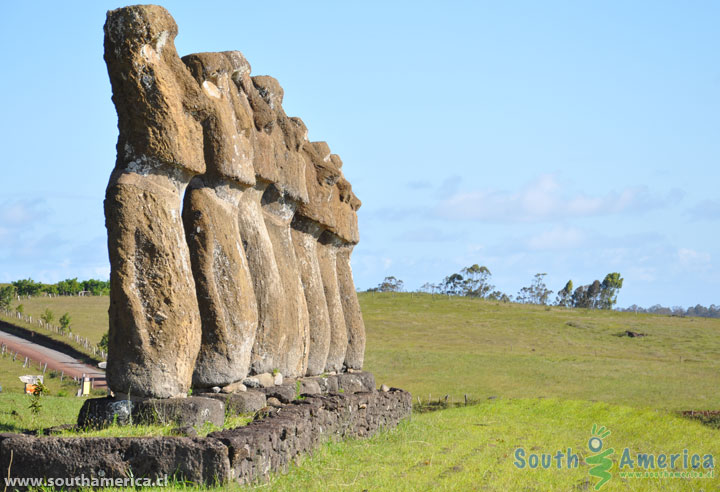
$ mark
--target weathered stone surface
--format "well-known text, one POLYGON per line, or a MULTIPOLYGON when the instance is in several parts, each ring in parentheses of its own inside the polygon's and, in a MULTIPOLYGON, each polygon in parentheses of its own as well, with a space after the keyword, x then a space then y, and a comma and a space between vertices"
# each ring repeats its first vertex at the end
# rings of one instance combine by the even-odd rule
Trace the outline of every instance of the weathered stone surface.
POLYGON ((340 371, 344 363, 348 340, 337 274, 337 252, 341 244, 335 235, 325 231, 320 237, 318 244, 318 261, 328 308, 331 330, 329 348, 324 371, 340 371))
POLYGON ((336 261, 338 285, 348 339, 344 364, 347 368, 356 369, 362 369, 364 358, 366 336, 364 323, 353 279, 350 258, 354 245, 346 243, 337 250, 336 261))
POLYGON ((132 421, 132 417, 133 405, 131 400, 118 400, 108 397, 107 398, 87 399, 83 404, 78 416, 78 427, 103 428, 113 424, 124 425, 129 425, 132 421))
POLYGON ((202 323, 202 341, 193 376, 193 386, 198 387, 224 386, 244 378, 249 373, 251 353, 258 322, 257 304, 248 266, 238 227, 238 205, 242 192, 231 185, 212 187, 205 186, 199 179, 186 194, 184 219, 202 323))
MULTIPOLYGON (((314 397, 310 396, 275 409, 264 409, 260 418, 245 426, 212 433, 205 438, 176 437, 90 438, 31 437, 11 434, 0 434, 0 468, 10 471, 11 478, 73 477, 82 475, 99 478, 97 472, 102 469, 105 478, 144 477, 156 478, 167 475, 170 481, 177 480, 209 485, 217 485, 233 481, 245 483, 266 479, 270 473, 286 470, 290 463, 329 439, 354 436, 367 437, 382 429, 389 429, 411 414, 411 395, 401 390, 391 389, 387 392, 367 392, 314 397)), ((229 399, 248 394, 216 395, 229 399)))
POLYGON ((111 271, 111 296, 109 312, 109 352, 107 370, 107 382, 114 392, 142 396, 177 397, 187 393, 200 344, 200 321, 188 250, 181 220, 181 195, 175 186, 159 187, 160 175, 142 176, 132 173, 121 173, 108 188, 105 204, 111 271))
POLYGON ((247 387, 241 382, 234 382, 222 388, 221 387, 221 392, 224 393, 229 394, 234 393, 243 392, 247 391, 247 387))
POLYGON ((265 394, 259 391, 251 390, 247 390, 246 392, 242 392, 230 394, 218 393, 220 394, 201 394, 204 396, 222 401, 225 405, 226 411, 232 414, 243 414, 258 411, 266 406, 266 398, 265 394))
POLYGON ((222 427, 225 414, 225 405, 220 400, 194 396, 186 398, 154 399, 140 400, 117 400, 109 397, 85 400, 78 417, 78 427, 82 428, 91 427, 106 427, 115 423, 122 425, 131 424, 168 424, 172 423, 183 426, 200 426, 208 422, 222 427))
POLYGON ((265 419, 253 422, 242 428, 211 433, 208 437, 217 439, 228 447, 232 474, 239 483, 247 483, 268 477, 272 471, 286 471, 288 467, 299 455, 309 452, 332 436, 345 437, 355 436, 367 437, 384 428, 392 428, 402 419, 411 414, 411 394, 398 390, 392 390, 387 393, 378 392, 312 397, 295 401, 283 407, 277 412, 268 412, 265 419))
POLYGON ((306 394, 313 395, 322 394, 323 392, 317 380, 308 378, 301 381, 300 394, 306 394))
POLYGON ((267 183, 258 183, 256 186, 245 191, 239 204, 238 222, 252 280, 258 308, 258 326, 251 355, 251 373, 270 372, 279 368, 282 356, 281 349, 284 337, 284 328, 289 324, 288 315, 287 298, 284 296, 280 272, 276 262, 272 243, 264 220, 260 202, 267 183))
POLYGON ((294 400, 299 395, 296 390, 295 384, 290 384, 284 384, 284 385, 262 388, 261 390, 268 398, 273 397, 284 403, 288 403, 294 400))
POLYGON ((317 377, 315 379, 320 387, 321 393, 325 394, 330 393, 338 393, 339 391, 338 380, 336 375, 331 375, 329 376, 317 377))
POLYGON ((200 53, 184 56, 182 60, 188 68, 205 95, 211 108, 207 117, 203 122, 203 146, 207 169, 206 173, 208 177, 237 183, 247 186, 255 185, 255 172, 253 164, 254 150, 253 130, 250 118, 250 107, 241 103, 236 84, 232 80, 237 72, 249 67, 240 53, 232 57, 222 53, 200 53))
POLYGON ((339 390, 342 390, 346 393, 371 392, 375 391, 375 381, 373 373, 362 371, 364 372, 350 373, 345 373, 337 375, 338 386, 339 390))
POLYGON ((261 373, 247 378, 242 381, 247 386, 255 388, 260 388, 273 387, 275 384, 275 380, 274 376, 270 373, 261 373))
POLYGON ((237 220, 243 189, 255 184, 253 157, 252 129, 247 108, 236 109, 237 89, 231 77, 236 68, 223 53, 201 53, 185 56, 183 60, 206 96, 210 107, 203 122, 203 146, 207 169, 203 177, 196 177, 186 194, 183 216, 192 263, 202 323, 202 344, 193 376, 193 386, 200 387, 223 386, 243 378, 248 374, 252 347, 258 322, 257 305, 237 220))
POLYGON ((173 397, 185 394, 190 386, 193 368, 200 344, 200 320, 181 216, 182 195, 192 175, 206 171, 202 150, 202 125, 186 108, 200 114, 207 108, 205 98, 177 55, 173 41, 178 29, 167 10, 157 6, 138 6, 109 11, 105 27, 105 56, 118 115, 119 136, 117 161, 106 192, 105 211, 111 269, 111 288, 109 350, 107 373, 108 384, 115 392, 146 396, 173 397))
POLYGON ((211 485, 230 481, 233 473, 229 466, 228 448, 216 439, 181 437, 105 438, 77 438, 55 437, 32 438, 24 436, 3 434, 0 438, 0 461, 6 470, 10 469, 12 477, 69 478, 73 477, 102 478, 140 478, 163 479, 166 474, 170 481, 177 480, 211 485), (97 475, 102 470, 103 476, 97 475))
POLYGON ((297 263, 308 312, 308 356, 306 374, 311 376, 321 374, 325 369, 330 346, 331 330, 331 324, 318 257, 318 240, 323 230, 317 223, 296 214, 292 224, 292 241, 297 259, 297 263))
POLYGON ((285 302, 286 313, 285 324, 275 326, 274 329, 282 333, 282 341, 279 354, 275 357, 277 361, 276 369, 286 376, 291 377, 303 376, 306 372, 309 346, 309 315, 294 248, 292 241, 290 224, 297 204, 291 200, 274 185, 270 185, 265 191, 262 198, 263 215, 273 249, 277 267, 281 274, 282 292, 285 302))

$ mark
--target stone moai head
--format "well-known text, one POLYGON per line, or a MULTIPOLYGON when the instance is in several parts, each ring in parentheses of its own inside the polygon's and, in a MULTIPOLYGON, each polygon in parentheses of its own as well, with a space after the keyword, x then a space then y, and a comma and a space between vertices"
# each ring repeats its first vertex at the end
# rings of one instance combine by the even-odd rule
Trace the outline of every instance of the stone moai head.
POLYGON ((207 100, 178 56, 173 42, 178 30, 176 23, 167 11, 158 5, 128 7, 108 12, 105 28, 105 58, 113 91, 113 101, 117 109, 120 134, 118 142, 118 163, 137 168, 168 164, 193 174, 205 172, 205 162, 203 154, 201 116, 207 109, 207 100))

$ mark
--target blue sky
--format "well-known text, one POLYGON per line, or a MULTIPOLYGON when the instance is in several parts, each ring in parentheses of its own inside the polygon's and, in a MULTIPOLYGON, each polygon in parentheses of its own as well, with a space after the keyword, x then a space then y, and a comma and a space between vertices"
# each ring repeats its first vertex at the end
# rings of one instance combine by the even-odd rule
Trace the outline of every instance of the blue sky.
MULTIPOLYGON (((621 306, 720 304, 720 191, 720 62, 718 53, 720 6, 717 2, 392 2, 272 2, 272 8, 259 2, 163 2, 179 24, 178 53, 238 49, 246 55, 255 73, 276 76, 285 90, 284 110, 305 120, 312 140, 325 140, 344 160, 344 172, 364 204, 359 213, 361 241, 352 257, 356 284, 360 290, 377 285, 387 274, 401 278, 410 290, 476 263, 489 267, 497 288, 514 295, 538 272, 546 272, 548 286, 557 292, 569 278, 578 286, 617 270, 626 280, 618 300, 621 306)), ((0 194, 0 282, 28 276, 48 283, 74 276, 106 278, 109 272, 102 205, 105 187, 115 160, 116 118, 102 53, 104 12, 123 4, 98 2, 15 2, 2 6, 0 41, 5 48, 0 83, 2 163, 0 194)))

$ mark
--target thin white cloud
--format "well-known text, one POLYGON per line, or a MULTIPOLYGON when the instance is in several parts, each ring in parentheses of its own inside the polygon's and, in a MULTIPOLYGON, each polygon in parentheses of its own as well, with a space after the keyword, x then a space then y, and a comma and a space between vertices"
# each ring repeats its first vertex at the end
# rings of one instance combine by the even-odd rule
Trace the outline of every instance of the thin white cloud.
POLYGON ((711 259, 711 255, 707 253, 687 248, 679 248, 677 254, 680 265, 684 268, 695 270, 696 269, 705 269, 710 265, 711 259))
POLYGON ((42 210, 44 203, 42 200, 18 200, 14 201, 6 201, 0 204, 0 224, 9 228, 14 227, 26 226, 30 223, 45 215, 42 210))
POLYGON ((527 247, 533 250, 557 250, 574 249, 584 244, 587 239, 587 234, 583 231, 577 228, 561 226, 557 226, 530 237, 527 241, 527 247))
POLYGON ((581 192, 565 191, 554 175, 546 174, 538 177, 515 192, 491 189, 456 193, 440 203, 436 210, 437 215, 444 218, 501 222, 531 222, 604 215, 626 212, 640 212, 665 206, 682 198, 683 193, 676 189, 664 195, 653 193, 645 186, 628 187, 618 191, 611 191, 601 196, 591 196, 581 192))
POLYGON ((720 200, 703 200, 690 209, 688 209, 686 213, 694 220, 720 220, 720 200))

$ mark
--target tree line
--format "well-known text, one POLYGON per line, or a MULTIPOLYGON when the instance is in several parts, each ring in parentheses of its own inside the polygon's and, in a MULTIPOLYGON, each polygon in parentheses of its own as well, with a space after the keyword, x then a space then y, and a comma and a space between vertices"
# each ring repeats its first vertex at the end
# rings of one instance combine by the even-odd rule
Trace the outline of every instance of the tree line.
MULTIPOLYGON (((434 294, 442 294, 450 296, 460 296, 507 302, 544 305, 554 304, 558 306, 597 309, 612 309, 617 301, 617 295, 623 284, 623 279, 618 272, 608 273, 602 281, 595 279, 592 283, 574 288, 572 280, 568 281, 552 302, 551 295, 555 292, 547 287, 544 280, 546 273, 535 273, 530 285, 521 288, 515 297, 498 290, 491 282, 492 274, 487 267, 474 264, 449 275, 438 283, 425 283, 418 291, 434 294)), ((404 282, 391 275, 385 278, 377 287, 368 289, 368 292, 403 292, 404 282)))
POLYGON ((620 311, 627 312, 643 313, 667 315, 671 316, 690 317, 720 318, 720 306, 712 304, 708 307, 698 304, 695 306, 685 309, 681 306, 665 307, 659 304, 654 305, 648 308, 644 308, 634 304, 624 309, 620 309, 620 311))
POLYGON ((95 279, 91 279, 80 281, 76 278, 62 280, 54 284, 48 284, 37 282, 30 278, 13 281, 9 286, 4 287, 2 290, 8 289, 8 292, 12 292, 17 296, 35 296, 43 294, 58 295, 77 295, 84 292, 97 296, 104 295, 109 295, 110 287, 110 282, 95 279))

